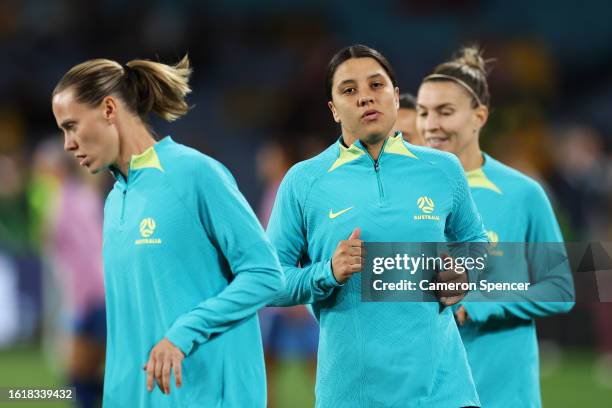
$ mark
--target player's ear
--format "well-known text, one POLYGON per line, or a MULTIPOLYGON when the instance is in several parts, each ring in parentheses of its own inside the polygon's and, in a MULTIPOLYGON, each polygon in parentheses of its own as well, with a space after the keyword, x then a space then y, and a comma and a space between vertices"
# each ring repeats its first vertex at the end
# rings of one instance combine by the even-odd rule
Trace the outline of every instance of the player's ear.
POLYGON ((330 110, 331 111, 335 122, 337 123, 341 123, 341 121, 339 117, 336 109, 332 101, 328 101, 328 106, 330 110))
POLYGON ((106 96, 101 103, 101 107, 104 118, 106 120, 111 124, 114 124, 117 116, 117 99, 112 96, 106 96))
POLYGON ((399 87, 395 87, 394 90, 394 94, 396 110, 399 110, 399 96, 400 94, 399 87))
POLYGON ((489 114, 489 110, 486 106, 482 105, 481 105, 475 109, 475 118, 479 127, 480 128, 484 127, 488 119, 489 114))

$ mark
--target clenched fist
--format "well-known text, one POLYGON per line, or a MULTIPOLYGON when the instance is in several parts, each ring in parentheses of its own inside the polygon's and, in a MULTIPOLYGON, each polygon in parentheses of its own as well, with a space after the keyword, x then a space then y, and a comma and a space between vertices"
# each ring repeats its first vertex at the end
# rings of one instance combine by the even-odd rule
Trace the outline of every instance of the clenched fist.
POLYGON ((332 259, 332 271, 336 281, 342 284, 348 280, 353 274, 362 270, 364 262, 365 251, 364 250, 363 242, 360 238, 360 229, 357 227, 351 234, 347 240, 343 240, 339 242, 332 259))

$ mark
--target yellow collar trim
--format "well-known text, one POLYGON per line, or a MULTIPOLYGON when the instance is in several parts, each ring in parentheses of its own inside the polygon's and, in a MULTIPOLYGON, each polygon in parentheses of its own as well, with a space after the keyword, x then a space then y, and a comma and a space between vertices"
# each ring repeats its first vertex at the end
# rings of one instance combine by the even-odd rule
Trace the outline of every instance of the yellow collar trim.
POLYGON ((402 155, 413 158, 418 159, 417 156, 412 153, 408 148, 404 142, 402 134, 398 133, 397 135, 390 137, 385 145, 384 151, 387 153, 402 155))
MULTIPOLYGON (((339 152, 339 156, 327 172, 331 172, 341 166, 359 158, 362 155, 366 154, 364 150, 358 147, 353 144, 347 148, 338 140, 339 152)), ((404 142, 401 133, 399 133, 395 136, 389 137, 384 146, 384 152, 388 153, 401 155, 417 159, 419 158, 410 151, 404 142)))
POLYGON ((163 172, 164 171, 161 165, 158 157, 153 146, 152 146, 139 155, 133 155, 131 159, 130 166, 131 170, 138 170, 146 168, 155 168, 163 172))
POLYGON ((343 145, 340 141, 338 141, 339 151, 339 155, 337 159, 330 168, 327 172, 331 172, 337 168, 341 166, 357 159, 366 153, 363 150, 353 144, 348 148, 343 145))
POLYGON ((493 183, 485 174, 481 167, 477 169, 466 172, 466 175, 468 182, 469 187, 474 188, 482 188, 491 190, 499 194, 503 194, 500 188, 493 183))

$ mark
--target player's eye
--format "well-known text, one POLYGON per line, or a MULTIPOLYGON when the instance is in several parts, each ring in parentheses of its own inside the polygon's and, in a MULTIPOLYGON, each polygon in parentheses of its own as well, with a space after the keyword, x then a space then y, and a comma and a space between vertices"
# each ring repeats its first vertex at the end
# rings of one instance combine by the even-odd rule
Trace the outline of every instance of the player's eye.
POLYGON ((376 89, 379 88, 383 87, 384 85, 383 83, 379 82, 375 82, 373 83, 372 83, 371 87, 376 89))
POLYGON ((347 88, 345 88, 342 92, 343 94, 348 95, 353 94, 355 92, 355 88, 351 87, 347 88))

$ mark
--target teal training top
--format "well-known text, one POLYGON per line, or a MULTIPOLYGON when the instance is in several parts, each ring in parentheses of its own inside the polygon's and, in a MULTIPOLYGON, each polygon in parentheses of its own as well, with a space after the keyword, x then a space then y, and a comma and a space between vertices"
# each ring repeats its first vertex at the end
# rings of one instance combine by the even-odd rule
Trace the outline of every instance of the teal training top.
MULTIPOLYGON (((552 315, 569 311, 573 306, 574 292, 571 274, 567 264, 562 264, 550 271, 529 270, 547 266, 545 262, 536 258, 545 255, 546 248, 529 250, 524 246, 510 246, 500 245, 489 252, 489 267, 493 268, 496 261, 503 262, 504 276, 495 276, 499 282, 529 282, 535 276, 546 278, 531 285, 528 291, 517 295, 523 301, 513 302, 462 302, 470 319, 460 329, 481 401, 483 407, 540 407, 539 366, 538 349, 534 318, 552 315), (557 300, 549 302, 534 301, 533 298, 557 300), (513 253, 504 254, 504 250, 513 253)), ((537 182, 485 154, 483 167, 466 173, 471 191, 492 243, 524 242, 541 243, 562 242, 562 237, 554 214, 546 194, 537 182)), ((465 299, 477 300, 478 292, 468 293, 465 299)))
POLYGON ((265 373, 257 310, 270 301, 284 287, 284 278, 274 250, 232 176, 223 165, 211 158, 166 137, 140 155, 132 157, 127 178, 116 170, 112 170, 117 180, 106 201, 104 221, 104 260, 108 333, 104 396, 104 407, 264 407, 266 403, 265 373), (170 396, 164 395, 157 386, 150 394, 146 389, 146 373, 143 369, 152 348, 165 336, 184 352, 182 388, 176 389, 172 375, 170 396))
POLYGON ((450 307, 441 310, 437 302, 374 303, 361 301, 360 274, 356 274, 340 287, 331 272, 330 261, 340 240, 347 239, 356 226, 361 228, 361 240, 368 242, 486 242, 486 235, 467 186, 467 182, 459 161, 450 154, 407 144, 399 134, 386 140, 376 164, 359 140, 347 148, 339 140, 316 157, 292 166, 280 186, 267 231, 278 252, 287 282, 286 290, 273 304, 281 306, 310 303, 320 324, 316 393, 316 407, 424 407, 453 408, 479 404, 463 345, 450 307), (417 203, 420 197, 430 198, 427 218, 417 203))

